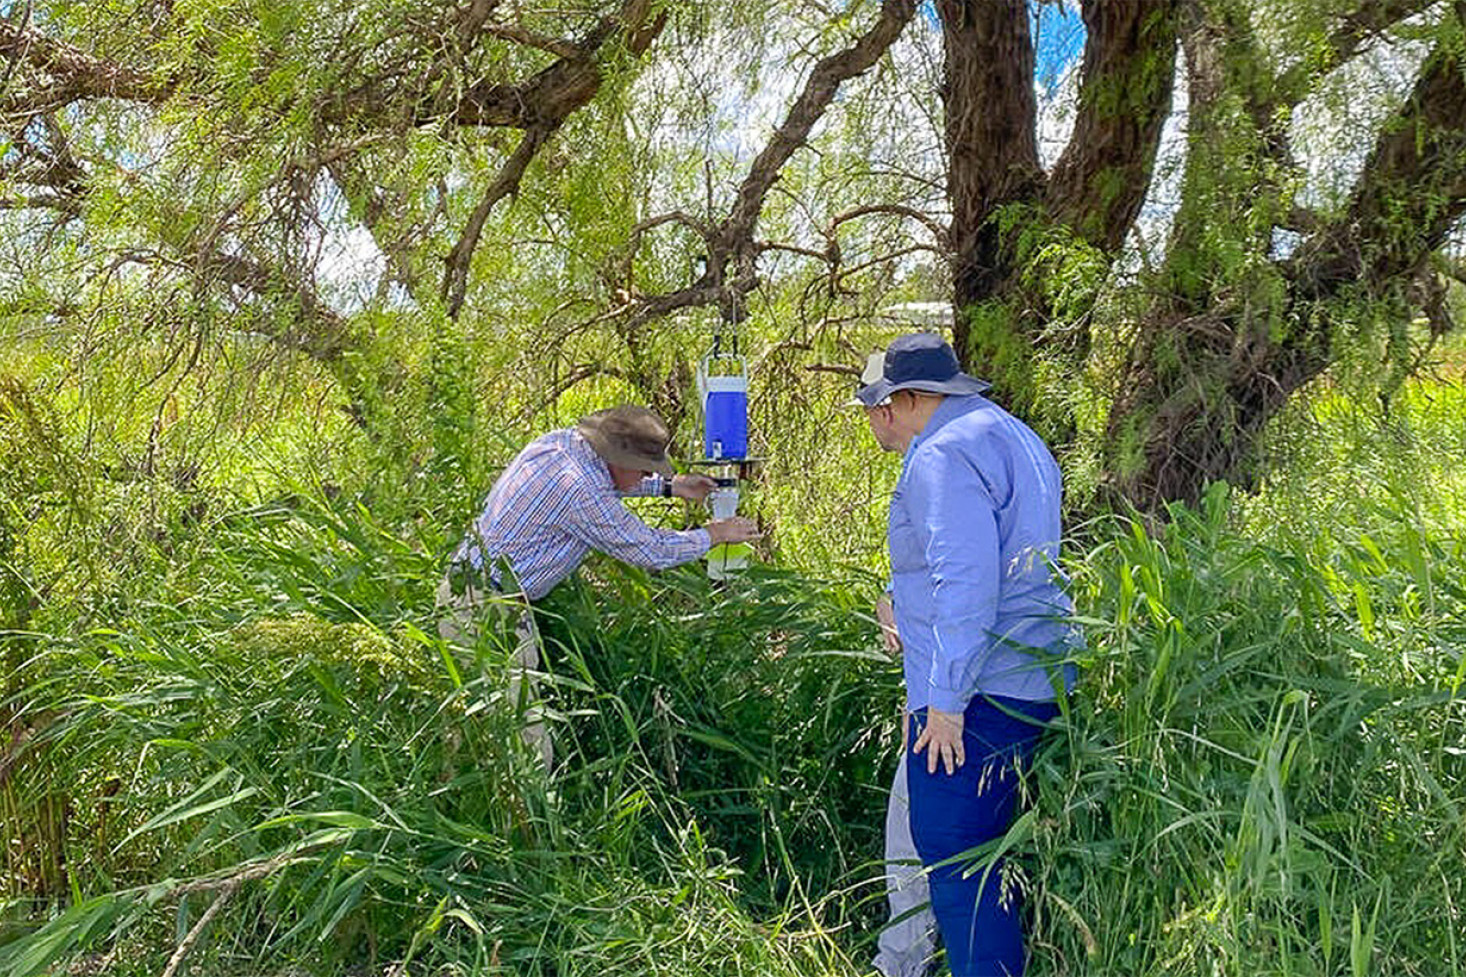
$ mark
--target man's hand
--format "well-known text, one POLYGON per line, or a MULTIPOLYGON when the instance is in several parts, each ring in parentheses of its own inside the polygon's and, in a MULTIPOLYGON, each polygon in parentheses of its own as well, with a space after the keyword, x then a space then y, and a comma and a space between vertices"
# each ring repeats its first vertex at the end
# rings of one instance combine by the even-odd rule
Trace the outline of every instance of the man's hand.
POLYGON ((726 519, 711 521, 704 526, 710 537, 713 545, 745 542, 763 538, 756 523, 747 517, 734 516, 726 519))
POLYGON ((697 474, 677 474, 671 479, 672 494, 677 497, 694 501, 704 501, 710 493, 717 486, 715 480, 707 475, 697 474))
POLYGON ((879 598, 875 606, 875 611, 885 648, 893 657, 901 655, 902 647, 895 621, 893 605, 890 595, 886 594, 879 598))
POLYGON ((924 747, 928 747, 927 764, 929 774, 936 773, 939 756, 949 776, 965 763, 963 740, 964 717, 962 713, 948 713, 929 706, 927 713, 927 720, 912 748, 913 753, 921 753, 924 747))

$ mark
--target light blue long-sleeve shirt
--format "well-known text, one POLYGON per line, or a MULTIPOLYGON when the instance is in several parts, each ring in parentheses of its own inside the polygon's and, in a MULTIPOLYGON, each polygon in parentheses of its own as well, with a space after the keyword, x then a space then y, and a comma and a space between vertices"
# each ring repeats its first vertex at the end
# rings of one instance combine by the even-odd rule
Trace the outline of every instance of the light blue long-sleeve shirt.
POLYGON ((1067 618, 1073 611, 1057 564, 1060 536, 1061 476, 1051 452, 1033 431, 984 396, 947 397, 907 450, 890 509, 888 532, 896 624, 903 646, 908 709, 931 707, 960 713, 977 693, 1035 701, 1055 699, 1057 668, 1066 684, 1072 683, 1072 667, 1060 666, 1075 640, 1067 618))

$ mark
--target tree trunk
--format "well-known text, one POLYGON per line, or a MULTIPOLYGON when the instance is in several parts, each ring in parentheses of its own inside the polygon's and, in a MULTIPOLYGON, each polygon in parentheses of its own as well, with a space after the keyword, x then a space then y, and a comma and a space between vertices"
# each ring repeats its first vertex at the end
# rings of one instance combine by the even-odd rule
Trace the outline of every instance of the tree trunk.
POLYGON ((998 225, 991 217, 1000 205, 1036 200, 1044 182, 1039 160, 1035 121, 1037 112, 1033 83, 1035 60, 1025 0, 939 0, 937 6, 943 25, 946 63, 942 93, 945 105, 945 139, 949 162, 948 192, 952 208, 954 338, 956 347, 966 355, 971 349, 964 311, 996 294, 1012 271, 1012 262, 1003 258, 998 225))
MULTIPOLYGON (((1254 261, 1238 271, 1226 248, 1265 253, 1273 226, 1282 222, 1289 200, 1274 176, 1290 166, 1286 136, 1274 127, 1273 100, 1289 96, 1245 74, 1256 55, 1243 26, 1195 17, 1185 38, 1192 81, 1191 146, 1182 210, 1169 248, 1165 295, 1155 303, 1110 412, 1106 438, 1108 489, 1144 510, 1156 510, 1169 500, 1196 502, 1208 482, 1222 479, 1250 488, 1259 474, 1261 436, 1292 394, 1330 368, 1338 340, 1364 311, 1397 319, 1411 316, 1409 289, 1466 210, 1466 80, 1450 40, 1427 59, 1411 95, 1379 136, 1344 213, 1319 225, 1288 262, 1254 261), (1249 111, 1236 114, 1229 105, 1240 94, 1249 111), (1253 160, 1251 170, 1238 165, 1239 157, 1253 160)), ((1466 2, 1456 3, 1452 15, 1466 24, 1466 2)))
POLYGON ((1176 47, 1176 0, 1089 0, 1082 6, 1087 33, 1074 135, 1050 177, 1043 173, 1038 155, 1036 98, 1033 85, 1035 61, 1027 5, 1021 0, 945 0, 939 3, 946 53, 943 90, 950 204, 955 346, 966 368, 993 381, 1001 401, 1051 440, 1068 441, 1076 432, 1069 398, 1051 396, 1045 384, 1077 382, 1089 352, 1089 330, 1083 323, 1093 291, 1074 308, 1056 308, 1056 293, 1085 294, 1085 288, 1053 288, 1049 268, 1036 268, 1040 252, 1059 253, 1060 277, 1095 255, 1107 260, 1119 252, 1144 200, 1171 97, 1176 47), (1040 355, 1048 361, 1041 371, 1035 363, 1040 355), (1067 328, 1051 329, 1058 318, 1067 328))
POLYGON ((1318 338, 1304 337, 1299 343, 1274 343, 1260 323, 1242 323, 1208 312, 1170 325, 1143 342, 1124 390, 1112 408, 1106 443, 1112 447, 1105 494, 1145 511, 1156 511, 1172 500, 1196 504, 1209 482, 1224 479, 1251 489, 1259 471, 1259 444, 1265 428, 1299 389, 1321 374, 1332 360, 1329 351, 1318 338), (1180 359, 1187 365, 1185 370, 1162 369, 1159 365, 1180 359))

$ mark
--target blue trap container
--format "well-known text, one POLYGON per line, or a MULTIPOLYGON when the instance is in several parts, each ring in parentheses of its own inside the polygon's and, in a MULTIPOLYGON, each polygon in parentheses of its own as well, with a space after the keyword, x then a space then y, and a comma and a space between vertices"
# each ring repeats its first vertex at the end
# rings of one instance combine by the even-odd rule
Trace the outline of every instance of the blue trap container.
POLYGON ((703 399, 705 430, 704 446, 705 458, 712 460, 743 460, 748 456, 748 387, 745 363, 741 357, 723 356, 716 357, 720 365, 736 365, 738 372, 720 375, 708 375, 714 357, 710 356, 701 361, 698 373, 698 387, 703 399))

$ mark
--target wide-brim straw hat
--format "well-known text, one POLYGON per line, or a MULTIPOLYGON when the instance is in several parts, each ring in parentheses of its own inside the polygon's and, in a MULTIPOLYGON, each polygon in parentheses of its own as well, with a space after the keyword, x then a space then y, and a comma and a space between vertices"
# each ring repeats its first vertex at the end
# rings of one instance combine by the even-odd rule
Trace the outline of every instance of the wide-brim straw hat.
POLYGON ((655 413, 645 408, 627 405, 597 411, 582 418, 575 428, 607 464, 630 470, 655 472, 667 477, 673 475, 673 468, 666 451, 671 436, 665 424, 655 413))

